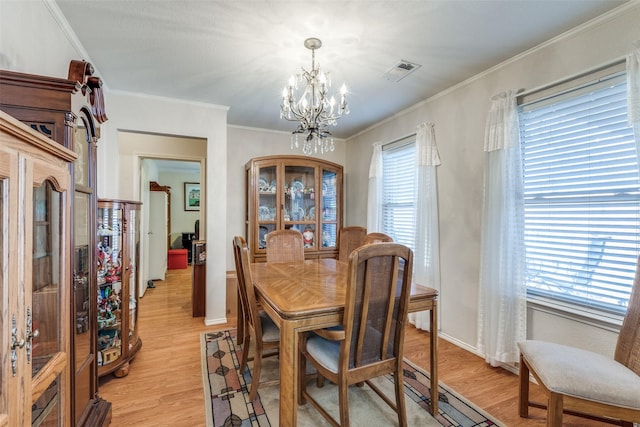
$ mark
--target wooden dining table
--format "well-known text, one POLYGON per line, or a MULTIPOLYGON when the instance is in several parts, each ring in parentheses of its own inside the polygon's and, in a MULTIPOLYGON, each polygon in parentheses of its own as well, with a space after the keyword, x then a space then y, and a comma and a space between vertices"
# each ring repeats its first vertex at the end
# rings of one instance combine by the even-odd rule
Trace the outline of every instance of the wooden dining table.
MULTIPOLYGON (((348 264, 334 259, 317 259, 286 263, 252 263, 251 268, 256 295, 260 305, 280 328, 280 401, 279 414, 280 426, 296 426, 297 406, 299 360, 297 356, 300 332, 334 326, 341 324, 344 309, 348 268, 348 264)), ((430 310, 430 376, 432 396, 430 410, 432 414, 437 414, 438 408, 437 351, 437 300, 438 292, 434 289, 412 284, 409 306, 409 313, 430 310)), ((238 327, 243 324, 239 318, 238 327)))

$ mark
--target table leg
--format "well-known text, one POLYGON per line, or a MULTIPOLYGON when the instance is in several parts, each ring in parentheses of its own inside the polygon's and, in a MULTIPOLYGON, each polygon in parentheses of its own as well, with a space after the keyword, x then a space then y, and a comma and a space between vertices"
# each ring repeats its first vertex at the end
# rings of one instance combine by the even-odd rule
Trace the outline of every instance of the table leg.
POLYGON ((431 393, 432 397, 431 402, 431 415, 436 416, 438 412, 438 403, 439 391, 438 393, 437 358, 438 332, 437 317, 437 303, 435 303, 430 311, 430 359, 431 393))
POLYGON ((297 377, 299 368, 297 354, 299 343, 299 336, 293 322, 282 321, 280 328, 280 348, 279 352, 280 362, 280 394, 279 423, 280 427, 291 427, 296 426, 297 410, 297 393, 298 384, 297 377))

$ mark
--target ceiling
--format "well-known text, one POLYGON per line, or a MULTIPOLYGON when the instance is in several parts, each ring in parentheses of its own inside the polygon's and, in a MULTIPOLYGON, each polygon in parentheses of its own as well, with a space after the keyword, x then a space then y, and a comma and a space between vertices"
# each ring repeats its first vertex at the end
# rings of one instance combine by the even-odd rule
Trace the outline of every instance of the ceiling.
POLYGON ((344 81, 347 85, 350 114, 339 120, 332 132, 336 137, 347 138, 398 112, 624 3, 617 0, 361 0, 357 1, 187 0, 55 0, 88 55, 85 59, 91 62, 109 90, 125 91, 220 105, 229 107, 228 124, 233 125, 287 131, 295 130, 296 125, 278 118, 282 90, 289 77, 303 67, 310 69, 311 52, 302 45, 307 37, 321 38, 323 45, 315 54, 322 71, 330 71, 336 92, 344 81), (382 75, 402 60, 420 64, 420 69, 398 82, 389 81, 382 75))

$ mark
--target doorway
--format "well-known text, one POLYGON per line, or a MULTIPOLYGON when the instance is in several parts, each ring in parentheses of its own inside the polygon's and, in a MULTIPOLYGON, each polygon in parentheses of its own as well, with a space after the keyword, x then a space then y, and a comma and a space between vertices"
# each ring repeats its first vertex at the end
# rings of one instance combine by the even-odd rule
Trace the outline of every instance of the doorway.
MULTIPOLYGON (((167 254, 169 249, 186 249, 184 235, 193 236, 197 223, 202 223, 201 219, 204 215, 205 205, 194 208, 186 205, 189 189, 204 182, 201 165, 199 161, 146 157, 141 159, 141 196, 143 200, 143 211, 141 228, 143 239, 143 258, 145 262, 143 267, 140 294, 142 296, 153 280, 163 279, 167 268, 167 254), (160 187, 164 191, 151 191, 152 184, 160 187)), ((192 242, 188 241, 189 247, 192 242)))

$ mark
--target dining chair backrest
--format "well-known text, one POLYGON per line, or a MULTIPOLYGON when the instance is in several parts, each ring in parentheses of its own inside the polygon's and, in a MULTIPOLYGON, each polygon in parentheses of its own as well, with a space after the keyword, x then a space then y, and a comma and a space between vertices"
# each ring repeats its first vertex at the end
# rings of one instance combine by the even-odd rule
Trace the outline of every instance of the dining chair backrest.
POLYGON ((363 245, 378 243, 389 242, 393 242, 393 239, 388 235, 384 233, 378 232, 371 232, 373 233, 368 233, 365 237, 363 245))
POLYGON ((304 334, 300 343, 298 403, 305 404, 308 400, 331 425, 350 425, 348 385, 365 383, 397 413, 399 426, 406 427, 407 421, 402 372, 404 329, 407 321, 412 272, 413 254, 410 248, 396 243, 385 242, 361 246, 350 252, 342 328, 317 329, 311 334, 304 334), (305 375, 307 360, 316 368, 318 385, 323 384, 325 378, 338 385, 339 423, 306 389, 305 375), (397 380, 394 385, 395 403, 372 380, 387 374, 393 374, 397 380))
POLYGON ((350 226, 348 227, 343 227, 339 230, 339 234, 338 238, 339 244, 338 248, 339 252, 338 258, 340 261, 347 262, 350 254, 353 250, 363 245, 367 231, 365 227, 357 226, 350 226))
POLYGON ((277 230, 271 232, 266 235, 266 246, 267 262, 276 262, 274 263, 289 262, 304 261, 304 247, 302 234, 298 231, 289 229, 277 230))
POLYGON ((250 267, 248 247, 244 238, 240 236, 235 236, 233 241, 234 255, 239 290, 242 307, 245 317, 246 327, 255 332, 258 337, 262 336, 261 324, 259 317, 257 303, 250 267))
POLYGON ((345 370, 368 365, 382 364, 388 367, 391 360, 402 361, 404 327, 407 322, 408 305, 412 276, 413 253, 409 247, 395 243, 381 243, 361 247, 354 250, 349 258, 349 269, 343 323, 345 331, 345 352, 349 357, 343 361, 345 370))

